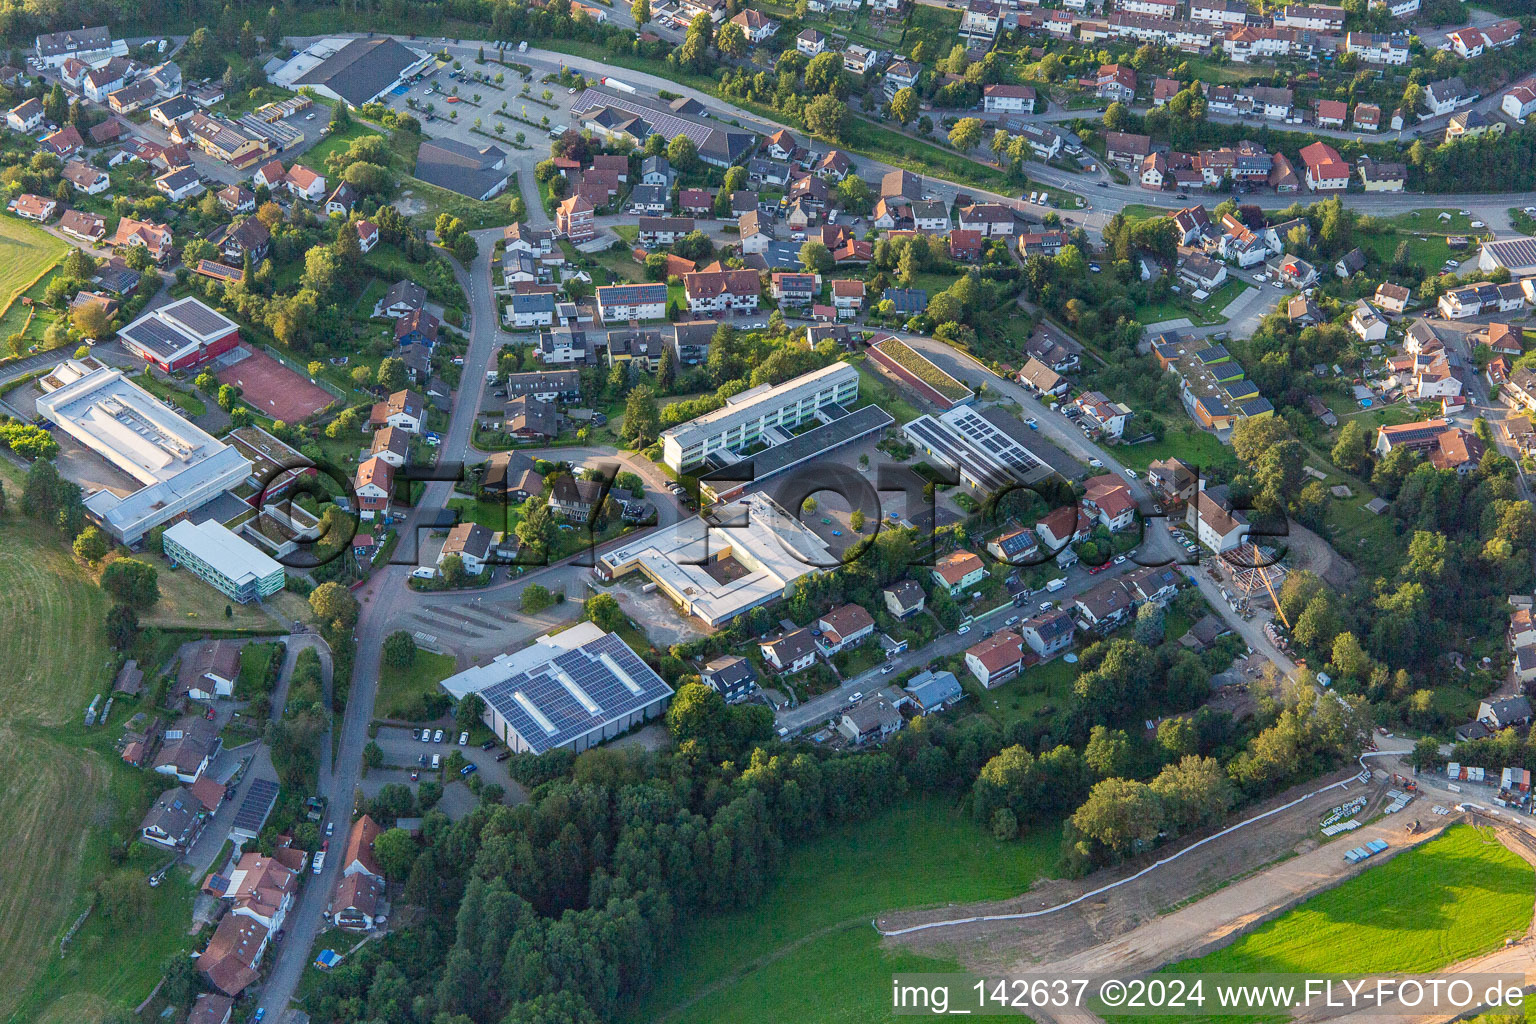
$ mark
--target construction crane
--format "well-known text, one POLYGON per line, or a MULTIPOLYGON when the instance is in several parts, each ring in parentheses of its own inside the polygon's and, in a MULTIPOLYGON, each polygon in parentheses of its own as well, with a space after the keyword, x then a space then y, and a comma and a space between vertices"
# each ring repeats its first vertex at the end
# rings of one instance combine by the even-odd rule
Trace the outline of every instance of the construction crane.
POLYGON ((1288 631, 1291 627, 1281 607, 1281 602, 1271 583, 1269 573, 1264 570, 1260 570, 1260 577, 1273 602, 1276 614, 1288 631))

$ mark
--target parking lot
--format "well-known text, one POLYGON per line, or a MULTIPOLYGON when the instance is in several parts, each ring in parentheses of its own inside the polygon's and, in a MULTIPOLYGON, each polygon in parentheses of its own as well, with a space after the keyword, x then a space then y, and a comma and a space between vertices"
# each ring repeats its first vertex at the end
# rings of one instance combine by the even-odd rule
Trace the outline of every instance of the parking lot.
MULTIPOLYGON (((578 92, 554 83, 544 85, 539 69, 526 78, 514 70, 492 62, 479 65, 467 61, 460 77, 454 78, 451 64, 426 75, 423 79, 385 95, 382 100, 395 109, 421 119, 426 133, 434 137, 447 137, 477 147, 493 143, 514 154, 545 153, 550 127, 570 123, 570 103, 578 92), (517 134, 523 133, 525 150, 518 147, 517 134), (500 85, 494 80, 498 74, 504 77, 500 85), (544 101, 544 91, 549 91, 548 105, 544 101), (549 128, 541 125, 547 116, 549 128)), ((516 51, 507 51, 507 60, 516 61, 516 51)))
MULTIPOLYGON (((430 766, 433 755, 438 755, 444 764, 455 750, 475 766, 483 781, 500 785, 505 790, 507 803, 518 803, 526 800, 526 792, 508 774, 505 761, 496 761, 497 756, 506 750, 498 744, 487 750, 475 744, 457 745, 458 733, 451 730, 451 723, 441 723, 443 742, 426 742, 414 737, 411 729, 391 726, 380 727, 375 740, 383 750, 386 768, 370 770, 364 784, 364 792, 375 792, 388 782, 399 782, 414 787, 419 780, 410 780, 410 773, 415 770, 421 778, 432 778, 430 766)), ((439 777, 446 785, 459 779, 456 774, 451 780, 441 768, 439 777)), ((439 725, 433 725, 434 736, 439 725)))

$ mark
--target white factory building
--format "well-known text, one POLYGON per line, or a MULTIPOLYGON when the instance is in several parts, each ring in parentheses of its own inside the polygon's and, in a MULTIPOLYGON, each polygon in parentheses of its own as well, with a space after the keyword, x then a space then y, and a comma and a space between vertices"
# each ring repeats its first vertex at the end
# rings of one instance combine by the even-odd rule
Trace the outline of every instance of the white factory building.
POLYGON ((485 719, 497 737, 513 751, 540 754, 558 747, 581 752, 663 713, 674 691, 616 634, 604 632, 591 622, 583 622, 555 634, 539 637, 532 646, 496 657, 490 664, 470 668, 443 681, 442 686, 456 701, 475 692, 486 704, 485 719))
POLYGON ((103 488, 85 496, 84 507, 114 538, 125 544, 136 544, 149 531, 199 507, 245 481, 251 472, 251 463, 237 451, 198 428, 110 366, 67 359, 39 382, 46 393, 35 401, 40 416, 141 485, 124 495, 103 488))

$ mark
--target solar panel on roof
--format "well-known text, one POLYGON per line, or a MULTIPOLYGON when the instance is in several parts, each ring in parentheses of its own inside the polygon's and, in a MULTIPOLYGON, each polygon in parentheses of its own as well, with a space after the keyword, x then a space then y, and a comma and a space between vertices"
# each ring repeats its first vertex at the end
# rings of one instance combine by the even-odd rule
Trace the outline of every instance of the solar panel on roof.
POLYGON ((194 300, 188 299, 166 307, 160 311, 160 315, 175 321, 196 333, 204 335, 221 330, 230 325, 230 321, 210 308, 194 300))
POLYGON ((121 330, 119 334, 142 348, 162 357, 169 357, 189 346, 195 346, 198 342, 156 316, 151 315, 121 330))
POLYGON ((275 801, 278 794, 278 784, 270 780, 258 779, 253 781, 235 816, 232 827, 253 832, 259 830, 275 801))

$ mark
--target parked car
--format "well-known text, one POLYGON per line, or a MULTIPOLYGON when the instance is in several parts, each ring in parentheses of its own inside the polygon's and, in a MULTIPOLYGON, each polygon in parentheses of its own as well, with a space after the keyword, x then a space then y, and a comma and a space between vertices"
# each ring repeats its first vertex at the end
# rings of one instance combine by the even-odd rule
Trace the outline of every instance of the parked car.
POLYGON ((463 746, 467 745, 469 734, 466 730, 460 733, 458 741, 458 745, 463 746))
POLYGON ((478 766, 473 763, 469 763, 460 769, 460 774, 466 777, 478 770, 478 766))
POLYGON ((956 631, 957 635, 964 635, 970 632, 971 628, 969 625, 961 625, 956 631))
POLYGON ((444 738, 444 733, 442 729, 437 729, 434 734, 433 741, 435 743, 442 743, 444 738))

